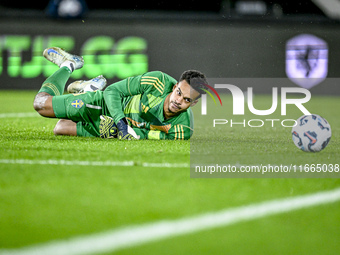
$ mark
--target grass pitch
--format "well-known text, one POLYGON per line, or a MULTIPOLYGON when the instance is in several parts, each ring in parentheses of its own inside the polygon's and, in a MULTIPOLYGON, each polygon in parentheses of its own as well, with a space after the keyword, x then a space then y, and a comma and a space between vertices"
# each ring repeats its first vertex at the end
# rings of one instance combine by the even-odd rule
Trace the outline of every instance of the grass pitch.
MULTIPOLYGON (((98 138, 56 137, 52 131, 57 120, 34 116, 32 104, 35 92, 1 91, 0 128, 1 155, 0 176, 0 250, 21 247, 96 233, 117 228, 168 219, 176 219, 269 200, 307 194, 340 187, 340 179, 324 179, 246 178, 196 179, 190 178, 190 141, 126 141, 104 140, 98 138), (117 166, 105 165, 106 161, 117 162, 117 166), (26 117, 17 117, 17 113, 31 113, 26 117), (89 162, 102 162, 101 165, 88 165, 89 162), (53 165, 45 160, 53 160, 53 165)), ((340 202, 329 204, 263 218, 226 227, 204 231, 121 250, 112 254, 333 254, 340 253, 340 202)), ((309 110, 326 118, 331 124, 333 136, 327 148, 319 153, 304 153, 295 147, 287 130, 281 127, 264 129, 265 133, 258 129, 221 127, 215 130, 209 127, 209 121, 201 116, 199 105, 194 107, 196 124, 195 141, 205 141, 213 131, 216 138, 216 146, 223 145, 223 153, 230 163, 250 164, 267 163, 283 164, 294 163, 339 163, 340 123, 338 111, 339 97, 314 97, 306 106, 309 110)), ((213 114, 230 119, 229 114, 216 106, 213 114)), ((288 118, 295 119, 303 115, 294 109, 287 109, 291 114, 288 118)), ((260 98, 265 110, 270 103, 270 97, 264 96, 260 98)), ((228 102, 227 96, 222 102, 228 102)))
MULTIPOLYGON (((295 146, 292 140, 291 127, 284 127, 294 125, 293 121, 304 115, 295 105, 287 105, 287 115, 281 116, 280 101, 276 111, 272 114, 268 116, 260 116, 254 115, 248 110, 242 116, 233 115, 232 108, 232 97, 224 94, 223 101, 223 107, 217 104, 213 104, 212 100, 208 101, 208 111, 207 115, 201 115, 199 107, 193 108, 196 118, 195 136, 191 139, 191 163, 211 165, 217 164, 222 165, 230 165, 234 166, 238 165, 249 166, 256 165, 287 166, 297 170, 295 174, 270 174, 266 175, 246 173, 226 176, 226 174, 215 174, 214 177, 269 177, 273 178, 298 177, 310 178, 331 177, 338 177, 340 173, 338 172, 316 174, 311 172, 305 173, 298 173, 302 168, 310 169, 318 164, 332 167, 339 166, 340 144, 340 122, 338 110, 339 106, 339 97, 313 96, 309 102, 304 104, 305 108, 312 114, 317 114, 325 118, 331 124, 332 136, 331 141, 323 151, 316 153, 307 153, 300 150, 295 146), (214 119, 216 123, 228 123, 214 125, 214 119)), ((272 103, 270 96, 261 95, 257 95, 254 100, 254 104, 257 109, 269 109, 272 103)), ((193 175, 199 177, 208 177, 212 175, 193 175)))

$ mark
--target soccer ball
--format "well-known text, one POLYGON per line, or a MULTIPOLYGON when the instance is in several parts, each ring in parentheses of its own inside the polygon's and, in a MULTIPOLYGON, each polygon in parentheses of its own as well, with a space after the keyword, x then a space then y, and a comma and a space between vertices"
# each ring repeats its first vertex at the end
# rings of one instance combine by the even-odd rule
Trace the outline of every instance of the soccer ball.
POLYGON ((331 128, 329 124, 325 119, 318 115, 313 114, 311 115, 305 115, 296 120, 297 125, 292 128, 292 136, 294 144, 300 149, 307 152, 318 152, 324 149, 328 144, 331 138, 331 128))

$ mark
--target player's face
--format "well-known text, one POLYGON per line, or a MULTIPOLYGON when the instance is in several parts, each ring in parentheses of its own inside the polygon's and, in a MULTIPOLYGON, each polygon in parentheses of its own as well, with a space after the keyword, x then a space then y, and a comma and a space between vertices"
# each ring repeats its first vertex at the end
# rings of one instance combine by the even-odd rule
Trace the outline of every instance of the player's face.
POLYGON ((198 100, 199 93, 190 87, 190 85, 184 80, 174 86, 173 91, 170 97, 169 101, 169 105, 168 109, 170 113, 178 113, 187 110, 189 107, 194 105, 198 100))

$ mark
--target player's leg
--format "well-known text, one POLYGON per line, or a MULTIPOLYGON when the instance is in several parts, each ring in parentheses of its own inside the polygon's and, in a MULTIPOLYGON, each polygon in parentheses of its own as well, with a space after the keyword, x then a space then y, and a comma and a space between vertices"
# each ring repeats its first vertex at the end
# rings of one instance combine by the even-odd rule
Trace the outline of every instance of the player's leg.
POLYGON ((58 121, 53 131, 55 135, 64 135, 73 136, 77 136, 77 123, 71 120, 66 119, 62 119, 58 121))
POLYGON ((98 136, 91 123, 79 122, 75 122, 71 120, 66 119, 62 119, 57 122, 57 123, 54 129, 54 134, 57 135, 75 136, 90 137, 96 137, 98 136))
POLYGON ((54 129, 54 134, 57 135, 79 136, 88 137, 115 138, 117 137, 117 128, 112 118, 101 114, 103 113, 101 106, 97 105, 91 105, 98 103, 100 100, 102 93, 94 92, 95 93, 71 94, 55 97, 53 101, 56 116, 63 119, 59 120, 54 129), (71 119, 65 119, 67 117, 71 119), (62 107, 57 107, 61 105, 62 107))
POLYGON ((104 104, 103 99, 103 91, 96 91, 94 92, 89 92, 77 94, 67 94, 59 96, 54 96, 52 99, 54 113, 57 118, 62 119, 62 121, 59 121, 56 126, 54 132, 57 135, 73 135, 89 137, 96 137, 100 136, 100 115, 106 110, 102 108, 104 104))
POLYGON ((64 91, 66 83, 70 76, 73 71, 82 67, 84 63, 82 57, 70 54, 63 50, 59 48, 53 47, 45 50, 43 54, 46 59, 58 65, 60 68, 59 70, 46 79, 34 100, 34 109, 41 115, 45 117, 56 117, 53 110, 52 101, 52 97, 62 95, 64 91))
POLYGON ((52 100, 53 96, 57 96, 62 94, 66 83, 70 76, 71 72, 67 67, 62 67, 52 75, 46 79, 36 96, 33 103, 34 109, 41 115, 45 117, 55 117, 52 105, 52 100))
POLYGON ((98 76, 90 80, 84 81, 86 80, 79 80, 72 83, 67 87, 67 92, 72 93, 77 93, 92 92, 98 90, 103 90, 106 85, 107 82, 105 78, 101 75, 98 76))

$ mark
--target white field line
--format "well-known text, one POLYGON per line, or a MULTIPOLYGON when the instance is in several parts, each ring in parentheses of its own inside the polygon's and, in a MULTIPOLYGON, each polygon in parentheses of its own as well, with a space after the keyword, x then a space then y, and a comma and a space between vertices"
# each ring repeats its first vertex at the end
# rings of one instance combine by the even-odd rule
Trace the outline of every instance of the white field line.
POLYGON ((23 113, 2 113, 0 114, 0 118, 15 118, 32 117, 40 117, 40 115, 36 112, 25 112, 23 113))
POLYGON ((54 159, 46 160, 39 160, 17 159, 0 159, 0 164, 17 164, 40 165, 69 165, 73 166, 77 165, 82 166, 123 166, 130 167, 135 166, 146 167, 153 168, 151 167, 160 168, 174 168, 181 167, 185 168, 189 167, 189 163, 151 163, 145 162, 123 161, 81 161, 59 160, 52 160, 54 159))
MULTIPOLYGON (((191 166, 187 163, 170 163, 166 162, 162 163, 155 163, 141 162, 141 163, 133 161, 84 161, 56 160, 52 159, 48 160, 39 160, 17 159, 0 159, 0 164, 18 164, 41 165, 68 165, 91 166, 125 166, 129 167, 134 166, 149 167, 162 168, 160 167, 171 168, 181 167, 186 168, 191 166)), ((239 168, 243 166, 248 166, 252 167, 253 166, 260 167, 260 165, 242 165, 238 163, 232 166, 239 168)), ((279 166, 286 167, 290 166, 281 165, 279 166)), ((196 165, 191 165, 194 167, 196 165)), ((272 165, 275 166, 277 165, 272 165)))
POLYGON ((204 214, 175 220, 167 220, 134 226, 130 226, 101 233, 84 236, 75 237, 67 240, 56 241, 10 250, 1 250, 0 255, 78 255, 111 252, 159 240, 197 232, 214 228, 223 227, 241 222, 262 218, 273 215, 284 213, 309 207, 336 202, 340 200, 340 188, 334 190, 321 192, 289 198, 270 201, 214 212, 204 214))

